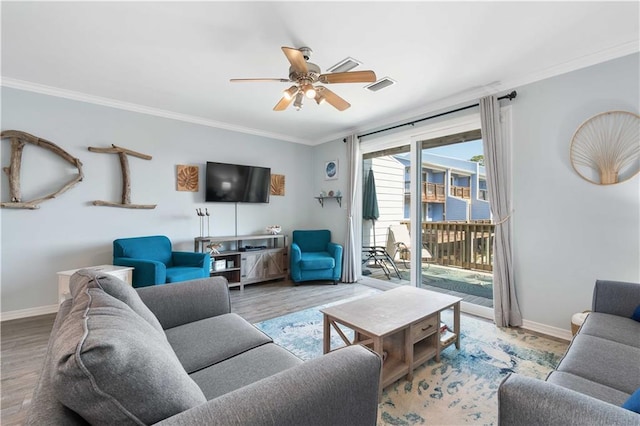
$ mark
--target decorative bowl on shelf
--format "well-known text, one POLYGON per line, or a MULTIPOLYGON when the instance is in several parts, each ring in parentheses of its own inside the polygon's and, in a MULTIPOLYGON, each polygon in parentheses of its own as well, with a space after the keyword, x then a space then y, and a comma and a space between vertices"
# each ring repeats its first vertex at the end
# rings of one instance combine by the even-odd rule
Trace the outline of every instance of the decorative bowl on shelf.
POLYGON ((271 226, 267 226, 266 229, 269 234, 276 235, 280 233, 281 231, 281 226, 279 225, 269 225, 271 226))

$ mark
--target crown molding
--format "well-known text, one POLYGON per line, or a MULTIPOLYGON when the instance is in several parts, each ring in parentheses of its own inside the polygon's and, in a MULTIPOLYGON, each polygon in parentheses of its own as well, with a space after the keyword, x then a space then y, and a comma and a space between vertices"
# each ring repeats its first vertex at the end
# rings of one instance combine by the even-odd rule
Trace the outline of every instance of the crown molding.
POLYGON ((435 101, 418 110, 402 113, 390 118, 386 116, 385 125, 373 125, 381 122, 379 116, 357 127, 347 131, 340 131, 322 138, 315 140, 304 139, 221 122, 204 118, 116 100, 16 79, 3 77, 0 82, 1 86, 84 102, 165 118, 221 129, 279 140, 307 145, 314 146, 344 138, 346 134, 363 133, 413 120, 420 116, 429 115, 472 102, 476 102, 481 97, 508 91, 529 84, 622 57, 631 54, 640 52, 640 43, 637 39, 594 53, 582 56, 555 66, 533 72, 522 77, 484 87, 475 88, 456 95, 435 101))
POLYGON ((195 116, 175 112, 112 99, 54 87, 17 79, 2 77, 0 85, 6 87, 57 97, 134 112, 201 125, 209 127, 227 130, 284 141, 308 145, 312 145, 314 142, 304 139, 297 138, 282 134, 268 132, 250 128, 230 124, 195 116))
POLYGON ((502 84, 503 90, 509 90, 509 86, 515 88, 578 70, 636 53, 640 53, 640 40, 634 40, 597 52, 585 55, 551 67, 531 73, 519 79, 513 79, 502 84))
MULTIPOLYGON (((384 125, 377 125, 373 127, 373 123, 381 123, 378 117, 346 133, 351 134, 366 133, 387 127, 411 121, 426 115, 432 115, 470 103, 477 102, 479 98, 516 89, 523 86, 602 63, 636 53, 640 53, 640 41, 634 40, 594 53, 582 56, 546 69, 536 71, 515 79, 469 90, 454 96, 441 99, 433 102, 418 110, 414 110, 409 113, 399 114, 385 121, 384 125)), ((315 144, 320 144, 344 138, 345 132, 327 136, 315 144)))

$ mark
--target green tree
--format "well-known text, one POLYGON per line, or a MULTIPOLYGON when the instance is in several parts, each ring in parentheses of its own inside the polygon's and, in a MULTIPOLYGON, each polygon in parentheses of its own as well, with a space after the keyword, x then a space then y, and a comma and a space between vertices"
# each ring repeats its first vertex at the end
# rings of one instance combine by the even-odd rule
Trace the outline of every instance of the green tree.
POLYGON ((484 160, 484 156, 482 155, 474 155, 469 161, 477 162, 482 166, 484 166, 485 165, 484 160))

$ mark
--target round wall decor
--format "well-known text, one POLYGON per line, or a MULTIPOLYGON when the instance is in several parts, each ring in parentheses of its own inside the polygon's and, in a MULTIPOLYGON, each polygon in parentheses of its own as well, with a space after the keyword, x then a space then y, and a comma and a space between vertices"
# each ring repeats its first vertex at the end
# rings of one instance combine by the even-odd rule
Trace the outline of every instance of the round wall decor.
POLYGON ((580 125, 572 137, 570 151, 570 157, 573 168, 583 179, 595 184, 606 185, 618 183, 629 179, 638 173, 640 169, 640 115, 625 111, 608 111, 593 116, 580 125))

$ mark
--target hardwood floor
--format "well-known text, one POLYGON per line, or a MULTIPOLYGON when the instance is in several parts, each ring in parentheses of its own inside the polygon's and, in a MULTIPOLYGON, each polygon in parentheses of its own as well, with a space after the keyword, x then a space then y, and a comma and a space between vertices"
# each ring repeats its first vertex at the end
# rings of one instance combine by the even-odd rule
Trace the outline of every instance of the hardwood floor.
MULTIPOLYGON (((0 323, 1 345, 1 403, 0 424, 7 426, 24 424, 26 414, 41 368, 49 336, 54 322, 55 314, 8 321, 0 323)), ((232 311, 237 313, 250 322, 254 323, 311 307, 340 300, 369 291, 370 287, 360 284, 339 284, 334 286, 329 283, 312 283, 295 286, 289 281, 274 282, 247 286, 242 292, 236 289, 231 290, 232 311)))

